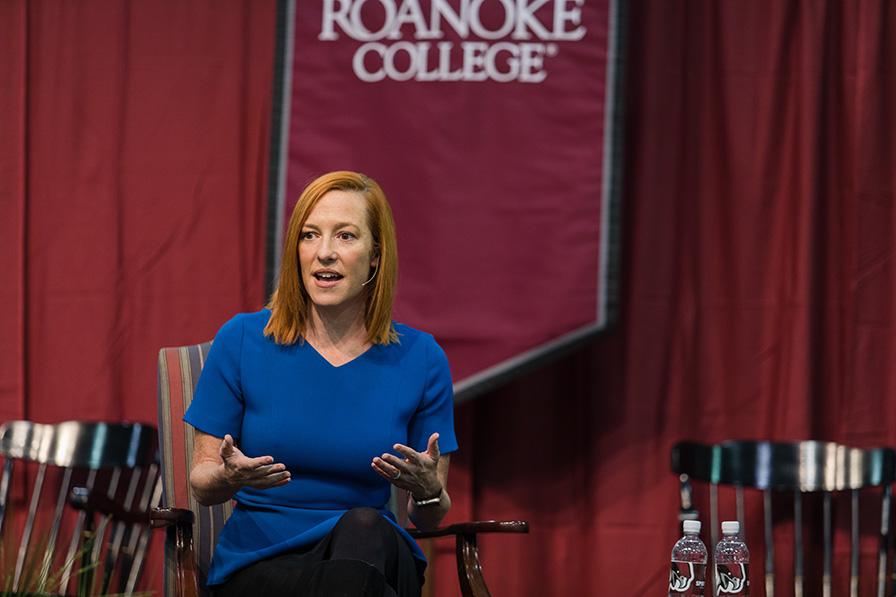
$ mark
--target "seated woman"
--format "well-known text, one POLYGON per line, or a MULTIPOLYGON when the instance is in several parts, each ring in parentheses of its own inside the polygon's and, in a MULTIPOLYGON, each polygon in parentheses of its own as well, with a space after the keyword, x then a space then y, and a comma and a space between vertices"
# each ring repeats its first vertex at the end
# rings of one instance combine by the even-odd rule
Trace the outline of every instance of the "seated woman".
POLYGON ((397 274, 395 227, 390 208, 380 187, 374 180, 353 172, 332 172, 313 181, 300 196, 289 223, 278 287, 264 311, 236 315, 218 331, 185 419, 196 429, 191 477, 193 495, 205 506, 235 499, 237 504, 216 545, 208 580, 216 595, 369 595, 420 595, 425 560, 420 549, 387 509, 392 485, 408 491, 407 516, 420 529, 436 528, 451 506, 446 488, 450 453, 457 449, 453 423, 453 392, 447 358, 432 336, 392 321, 391 314, 397 274))

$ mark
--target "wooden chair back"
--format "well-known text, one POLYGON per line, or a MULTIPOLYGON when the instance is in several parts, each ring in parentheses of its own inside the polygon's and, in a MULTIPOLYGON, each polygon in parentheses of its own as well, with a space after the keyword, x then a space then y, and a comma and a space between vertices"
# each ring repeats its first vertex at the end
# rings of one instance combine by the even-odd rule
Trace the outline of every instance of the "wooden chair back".
POLYGON ((157 433, 154 427, 137 424, 117 424, 71 421, 51 425, 22 421, 13 421, 0 424, 0 457, 4 464, 0 479, 0 535, 3 541, 0 585, 10 591, 91 594, 106 593, 133 594, 137 588, 151 536, 148 513, 160 497, 157 457, 157 433))

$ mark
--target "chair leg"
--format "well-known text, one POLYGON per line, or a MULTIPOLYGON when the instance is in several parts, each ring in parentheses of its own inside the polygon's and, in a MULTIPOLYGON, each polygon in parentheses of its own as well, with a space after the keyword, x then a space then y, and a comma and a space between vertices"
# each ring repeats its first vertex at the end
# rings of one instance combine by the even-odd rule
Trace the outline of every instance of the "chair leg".
POLYGON ((179 564, 177 570, 176 597, 199 597, 200 591, 198 584, 198 572, 195 568, 195 556, 193 550, 192 524, 177 524, 169 528, 169 532, 175 532, 175 548, 177 560, 179 564))
POLYGON ((850 565, 850 597, 858 597, 859 581, 859 526, 860 522, 859 517, 859 493, 857 489, 851 491, 851 542, 850 565))
MULTIPOLYGON (((81 548, 81 537, 86 521, 87 513, 83 510, 79 511, 73 531, 65 561, 68 562, 75 562, 81 548)), ((72 581, 72 566, 68 566, 64 570, 60 580, 59 589, 64 594, 72 581)), ((91 469, 86 480, 85 486, 88 490, 94 486, 97 474, 97 469, 91 469)))
MULTIPOLYGON (((124 590, 125 595, 130 596, 135 592, 137 583, 141 575, 149 546, 154 531, 150 526, 132 534, 131 542, 128 546, 128 553, 132 554, 133 562, 128 574, 124 590)), ((140 501, 140 508, 145 511, 158 506, 161 501, 162 486, 157 464, 151 464, 144 489, 143 495, 140 501), (149 479, 156 480, 150 484, 149 479)))
POLYGON ((47 464, 41 463, 38 470, 26 520, 21 542, 17 556, 16 565, 13 579, 12 590, 17 591, 23 575, 25 566, 25 560, 30 544, 34 527, 36 514, 42 488, 46 473, 47 464))
MULTIPOLYGON (((831 589, 833 549, 833 526, 832 515, 831 494, 825 490, 823 497, 823 517, 824 539, 823 572, 823 597, 831 597, 831 589)), ((857 597, 855 594, 851 593, 851 597, 857 597)))
POLYGON ((11 483, 11 479, 14 462, 13 458, 7 457, 4 464, 2 476, 0 476, 0 537, 2 537, 6 510, 8 502, 11 483))
POLYGON ((88 515, 82 533, 82 538, 80 560, 80 568, 76 583, 78 597, 86 597, 92 594, 96 572, 95 568, 91 565, 92 561, 93 546, 97 538, 97 531, 94 525, 93 515, 88 515))
POLYGON ((772 495, 769 489, 763 491, 764 526, 765 544, 765 579, 766 597, 774 597, 775 568, 774 561, 774 535, 772 504, 772 495))
POLYGON ((458 576, 463 597, 490 597, 490 593, 487 587, 482 573, 477 544, 477 535, 473 533, 459 533, 456 538, 456 545, 458 572, 458 576))
POLYGON ((803 541, 802 518, 802 493, 798 490, 794 490, 794 593, 795 597, 803 597, 803 576, 804 572, 803 563, 803 541))
POLYGON ((719 516, 718 493, 718 486, 715 482, 710 485, 710 510, 711 544, 713 547, 719 542, 719 516))
POLYGON ((879 547, 877 583, 877 597, 885 597, 886 593, 887 579, 887 563, 890 551, 890 542, 891 542, 890 529, 891 486, 888 484, 883 487, 881 507, 880 546, 879 547))
POLYGON ((166 554, 166 561, 173 563, 173 567, 168 569, 173 583, 172 589, 175 597, 196 597, 200 595, 197 565, 193 545, 193 533, 194 513, 189 510, 173 508, 154 508, 150 513, 151 527, 156 528, 166 528, 165 546, 166 554))
POLYGON ((55 509, 54 518, 47 544, 47 548, 44 554, 40 576, 38 585, 40 590, 45 590, 50 574, 50 570, 54 554, 54 547, 57 542, 64 511, 66 504, 69 487, 71 483, 72 469, 66 467, 61 483, 60 490, 55 509))

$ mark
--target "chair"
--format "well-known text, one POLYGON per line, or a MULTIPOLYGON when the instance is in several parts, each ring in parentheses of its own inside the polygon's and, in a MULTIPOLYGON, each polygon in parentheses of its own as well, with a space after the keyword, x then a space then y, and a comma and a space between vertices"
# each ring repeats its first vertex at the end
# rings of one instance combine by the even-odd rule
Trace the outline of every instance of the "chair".
POLYGON ((77 595, 113 592, 128 595, 134 592, 140 577, 151 536, 148 515, 151 506, 156 505, 161 493, 157 462, 157 432, 155 428, 138 424, 113 424, 70 421, 51 425, 20 420, 0 424, 0 454, 5 462, 0 480, 0 528, 4 546, 17 542, 19 547, 2 553, 0 584, 4 590, 46 594, 54 590, 64 594, 74 586, 77 595), (27 510, 16 511, 17 505, 27 503, 27 510))
MULTIPOLYGON (((793 537, 784 543, 786 547, 792 546, 793 595, 814 594, 845 594, 846 580, 841 578, 835 585, 833 557, 839 544, 835 539, 849 535, 849 595, 857 597, 860 589, 860 546, 876 534, 877 550, 876 594, 881 597, 886 594, 887 568, 890 551, 890 518, 891 486, 896 478, 896 452, 890 448, 860 449, 822 441, 776 442, 758 441, 729 441, 715 445, 685 442, 676 443, 671 452, 672 469, 680 478, 681 520, 700 518, 691 481, 708 483, 711 537, 710 552, 718 539, 720 503, 731 502, 731 489, 726 496, 720 493, 719 486, 732 488, 736 518, 748 536, 752 527, 746 525, 745 489, 755 490, 756 506, 762 510, 765 578, 765 595, 773 597, 776 586, 776 569, 789 568, 789 563, 774 549, 783 533, 778 527, 793 526, 793 537), (873 534, 867 521, 872 513, 875 517, 873 534), (807 566, 813 555, 821 561, 807 566), (820 568, 820 578, 808 574, 820 568)), ((758 564, 757 542, 747 536, 748 548, 753 543, 751 563, 758 564)))
MULTIPOLYGON (((151 513, 153 525, 166 528, 165 563, 165 596, 170 597, 195 597, 208 595, 205 583, 214 547, 221 529, 232 511, 232 502, 205 508, 199 505, 190 494, 189 475, 193 443, 193 428, 181 420, 192 399, 211 341, 203 344, 162 349, 159 354, 158 379, 159 428, 164 486, 162 506, 151 513)), ((528 533, 528 523, 520 521, 485 521, 455 524, 427 532, 410 529, 411 535, 420 540, 448 536, 456 536, 456 554, 460 587, 463 597, 489 597, 478 554, 477 537, 480 532, 528 533)), ((401 501, 394 494, 393 503, 401 501)))

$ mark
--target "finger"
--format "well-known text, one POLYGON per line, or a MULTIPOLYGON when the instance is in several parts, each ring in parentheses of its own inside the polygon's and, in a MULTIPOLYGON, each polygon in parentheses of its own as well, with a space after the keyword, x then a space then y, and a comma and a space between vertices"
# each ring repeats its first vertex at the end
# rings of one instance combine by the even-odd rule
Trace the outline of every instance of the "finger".
POLYGON ((280 471, 285 470, 285 465, 281 463, 275 464, 273 456, 261 456, 263 457, 252 458, 248 458, 245 465, 250 468, 260 469, 266 467, 271 467, 271 470, 280 471))
POLYGON ((251 486, 257 489, 268 489, 285 485, 291 481, 291 475, 287 470, 273 474, 267 475, 252 482, 251 486))
POLYGON ((281 480, 275 482, 268 487, 271 488, 283 486, 287 484, 292 480, 288 477, 281 480))
POLYGON ((421 466, 423 465, 420 454, 405 446, 401 446, 406 452, 401 453, 407 458, 402 458, 393 454, 386 453, 382 455, 381 460, 393 469, 393 475, 397 469, 406 473, 408 469, 408 465, 421 466))
MULTIPOLYGON (((395 444, 392 449, 401 454, 407 460, 416 464, 421 464, 422 455, 408 446, 400 444, 395 444)), ((384 455, 384 459, 388 456, 394 459, 398 459, 394 456, 388 454, 384 455)))
POLYGON ((290 475, 284 464, 278 463, 264 466, 256 469, 256 477, 260 479, 271 480, 281 480, 290 475))
POLYGON ((440 454, 437 443, 438 433, 434 433, 429 439, 429 443, 426 453, 420 453, 409 447, 401 444, 395 444, 394 449, 406 458, 410 462, 416 465, 423 466, 427 465, 430 461, 437 462, 440 456, 440 454))
POLYGON ((390 454, 385 454, 380 458, 374 458, 373 463, 386 474, 393 477, 401 470, 399 466, 403 461, 396 457, 390 454))
POLYGON ((225 434, 219 452, 221 456, 224 460, 233 455, 234 451, 234 444, 232 436, 229 434, 225 434))
POLYGON ((434 460, 438 461, 440 457, 440 453, 438 445, 439 433, 433 433, 429 439, 428 447, 427 451, 434 460))
POLYGON ((268 481, 273 484, 270 486, 279 486, 284 485, 290 482, 291 478, 291 473, 284 468, 284 469, 268 476, 268 481))
POLYGON ((380 466, 375 462, 371 462, 371 466, 376 473, 382 477, 386 479, 391 481, 394 477, 390 475, 380 466))
POLYGON ((373 458, 372 467, 378 474, 391 482, 398 480, 401 476, 402 472, 400 468, 387 462, 380 458, 373 458))
POLYGON ((246 468, 243 472, 247 483, 254 487, 262 489, 284 484, 291 479, 291 474, 281 462, 274 464, 268 464, 253 468, 246 468))

